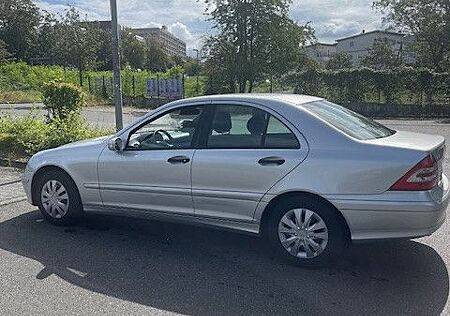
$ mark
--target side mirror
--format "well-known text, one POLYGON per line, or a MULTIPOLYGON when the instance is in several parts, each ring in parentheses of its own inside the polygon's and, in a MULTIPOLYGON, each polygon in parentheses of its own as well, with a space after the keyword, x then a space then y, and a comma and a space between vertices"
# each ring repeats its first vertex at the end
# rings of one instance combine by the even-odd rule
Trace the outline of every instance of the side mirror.
POLYGON ((108 149, 112 151, 121 152, 122 152, 124 148, 123 147, 123 142, 121 138, 119 137, 113 137, 115 138, 111 138, 108 142, 108 149))

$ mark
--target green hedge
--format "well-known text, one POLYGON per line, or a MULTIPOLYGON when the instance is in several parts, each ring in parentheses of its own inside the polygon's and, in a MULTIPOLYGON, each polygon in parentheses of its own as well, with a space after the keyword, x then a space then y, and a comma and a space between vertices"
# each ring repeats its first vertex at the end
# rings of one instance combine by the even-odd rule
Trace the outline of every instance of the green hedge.
POLYGON ((335 71, 323 70, 311 70, 289 75, 285 79, 286 83, 294 87, 296 93, 310 94, 324 97, 337 102, 346 103, 361 102, 423 104, 439 103, 442 104, 450 104, 450 73, 435 73, 425 69, 405 68, 407 67, 390 70, 378 71, 367 68, 361 68, 335 71))

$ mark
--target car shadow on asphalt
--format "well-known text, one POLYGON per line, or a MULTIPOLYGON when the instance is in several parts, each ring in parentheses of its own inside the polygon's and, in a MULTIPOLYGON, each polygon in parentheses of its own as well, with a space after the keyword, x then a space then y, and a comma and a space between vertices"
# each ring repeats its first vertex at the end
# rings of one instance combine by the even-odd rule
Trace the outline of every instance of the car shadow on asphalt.
POLYGON ((284 263, 270 254, 261 239, 251 236, 176 224, 111 217, 90 216, 87 221, 72 227, 56 227, 42 221, 39 212, 33 211, 0 223, 0 249, 39 261, 46 267, 36 275, 37 280, 55 275, 74 285, 113 297, 168 311, 193 315, 230 314, 237 315, 288 314, 329 315, 390 314, 439 315, 445 306, 449 292, 449 278, 445 263, 436 251, 427 245, 413 241, 401 241, 353 245, 334 267, 319 269, 304 269, 284 263))

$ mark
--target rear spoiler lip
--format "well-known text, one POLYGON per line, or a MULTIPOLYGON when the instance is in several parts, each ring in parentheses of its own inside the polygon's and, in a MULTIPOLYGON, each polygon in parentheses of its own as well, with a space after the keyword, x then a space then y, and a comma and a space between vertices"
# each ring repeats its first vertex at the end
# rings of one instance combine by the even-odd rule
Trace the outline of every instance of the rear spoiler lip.
POLYGON ((403 131, 396 131, 395 133, 389 136, 385 137, 367 140, 359 141, 362 143, 386 147, 396 148, 417 151, 432 154, 434 151, 439 150, 443 147, 445 147, 445 139, 443 136, 418 133, 403 131))

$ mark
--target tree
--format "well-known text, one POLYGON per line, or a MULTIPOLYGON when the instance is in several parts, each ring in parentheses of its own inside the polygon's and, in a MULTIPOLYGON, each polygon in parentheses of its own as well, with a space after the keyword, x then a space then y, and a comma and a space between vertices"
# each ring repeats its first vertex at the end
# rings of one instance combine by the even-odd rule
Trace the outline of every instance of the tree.
POLYGON ((202 63, 198 60, 194 58, 188 57, 186 61, 183 66, 184 70, 186 75, 191 76, 196 76, 200 74, 202 70, 202 63))
POLYGON ((253 81, 268 78, 270 82, 280 78, 285 74, 294 70, 302 60, 301 47, 313 40, 314 35, 314 31, 309 24, 302 26, 298 25, 290 19, 279 17, 279 21, 274 20, 266 24, 266 30, 262 29, 262 33, 263 38, 260 39, 255 56, 255 67, 257 76, 249 81, 249 92, 252 92, 253 81))
POLYGON ((1 40, 0 41, 0 65, 5 63, 11 60, 12 54, 7 50, 6 43, 1 40))
POLYGON ((58 42, 58 33, 57 31, 60 23, 56 17, 56 16, 44 10, 41 15, 41 21, 38 30, 38 38, 37 40, 34 58, 38 59, 44 63, 53 64, 57 62, 58 56, 58 50, 57 46, 58 42))
POLYGON ((113 69, 112 62, 112 32, 111 28, 101 28, 99 24, 96 28, 98 33, 99 42, 96 57, 97 61, 96 68, 97 70, 108 71, 113 69))
POLYGON ((147 47, 146 43, 142 40, 138 39, 131 29, 125 28, 121 34, 121 41, 122 61, 124 65, 127 64, 134 69, 142 69, 145 67, 147 55, 147 47))
POLYGON ((172 67, 168 57, 161 46, 158 42, 153 40, 148 40, 147 59, 147 69, 153 72, 164 71, 172 67))
POLYGON ((204 66, 205 71, 208 75, 207 85, 205 93, 207 94, 226 93, 235 93, 235 81, 236 77, 235 70, 235 48, 227 38, 222 36, 218 36, 216 37, 212 37, 207 40, 206 44, 203 48, 203 53, 208 56, 204 66))
POLYGON ((61 22, 56 26, 57 38, 57 51, 60 64, 67 66, 72 66, 77 68, 79 72, 80 85, 83 86, 83 71, 87 69, 93 69, 97 64, 97 56, 99 48, 100 38, 100 33, 98 28, 94 23, 86 21, 82 21, 78 12, 74 7, 70 7, 62 17, 61 15, 61 22))
POLYGON ((381 39, 375 41, 373 45, 369 50, 368 55, 364 56, 361 61, 361 65, 372 68, 376 70, 393 68, 399 65, 399 59, 397 55, 393 50, 391 45, 388 39, 381 39))
POLYGON ((310 35, 309 28, 299 26, 290 19, 288 14, 291 0, 205 0, 209 5, 208 10, 215 27, 219 32, 219 36, 211 37, 209 41, 209 50, 213 53, 212 60, 226 60, 228 56, 218 56, 226 51, 234 57, 232 62, 211 67, 218 70, 218 66, 225 67, 221 72, 233 76, 238 85, 239 92, 251 92, 255 81, 267 74, 273 76, 290 68, 297 59, 293 56, 297 53, 306 33, 310 35))
POLYGON ((414 35, 416 42, 413 48, 416 52, 419 64, 423 66, 427 66, 437 71, 441 71, 448 70, 450 66, 450 1, 446 0, 378 0, 374 2, 374 7, 380 10, 385 14, 385 21, 389 23, 393 26, 397 27, 410 34, 414 35))
POLYGON ((32 56, 37 38, 37 30, 40 20, 39 10, 35 4, 30 0, 0 0, 0 39, 5 42, 14 58, 21 60, 27 60, 32 56))
POLYGON ((336 54, 329 59, 326 64, 326 68, 330 70, 335 70, 348 69, 353 67, 352 60, 352 58, 350 54, 343 52, 341 52, 336 54))

